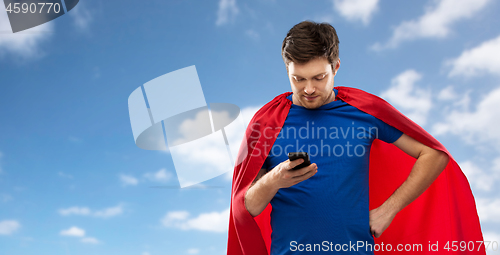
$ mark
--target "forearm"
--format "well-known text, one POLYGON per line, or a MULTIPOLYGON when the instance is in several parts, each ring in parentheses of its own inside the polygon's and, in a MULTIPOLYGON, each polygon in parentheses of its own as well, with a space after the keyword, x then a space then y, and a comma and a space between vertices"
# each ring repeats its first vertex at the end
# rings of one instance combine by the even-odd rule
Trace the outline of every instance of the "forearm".
POLYGON ((426 190, 445 168, 449 159, 447 155, 443 152, 434 150, 430 150, 418 157, 408 177, 398 189, 380 206, 387 212, 395 215, 419 196, 426 190))
POLYGON ((245 204, 246 208, 252 216, 256 216, 260 214, 267 206, 272 199, 276 194, 279 189, 272 185, 269 178, 268 179, 269 175, 266 174, 247 190, 247 192, 245 195, 245 204))

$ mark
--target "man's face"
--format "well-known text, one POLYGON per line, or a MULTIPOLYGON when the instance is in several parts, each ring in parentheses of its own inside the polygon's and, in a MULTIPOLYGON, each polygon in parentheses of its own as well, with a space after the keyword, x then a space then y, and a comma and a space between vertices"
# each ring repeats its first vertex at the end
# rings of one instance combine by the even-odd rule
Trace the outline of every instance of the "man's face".
POLYGON ((304 64, 299 64, 292 62, 289 63, 288 69, 288 73, 293 94, 293 103, 297 105, 302 106, 309 109, 313 109, 334 101, 335 97, 333 91, 334 81, 334 77, 340 65, 340 60, 333 64, 336 69, 332 70, 332 66, 324 56, 319 58, 315 58, 304 64))

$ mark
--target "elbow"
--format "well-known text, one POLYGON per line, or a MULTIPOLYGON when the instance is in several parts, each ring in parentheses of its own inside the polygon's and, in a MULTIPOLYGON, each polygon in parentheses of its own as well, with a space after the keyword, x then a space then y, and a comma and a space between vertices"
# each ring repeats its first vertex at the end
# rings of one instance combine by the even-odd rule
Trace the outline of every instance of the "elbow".
POLYGON ((258 216, 258 213, 254 213, 256 212, 252 213, 251 209, 250 211, 246 206, 247 210, 252 217, 254 217, 258 216))
POLYGON ((249 198, 248 191, 247 192, 245 195, 244 200, 244 204, 245 208, 249 213, 252 217, 256 217, 259 213, 254 212, 251 207, 251 205, 249 208, 248 203, 249 198))
POLYGON ((438 165, 440 170, 442 171, 447 165, 449 161, 449 157, 447 153, 443 152, 444 151, 435 150, 434 155, 435 153, 435 159, 436 165, 438 165))

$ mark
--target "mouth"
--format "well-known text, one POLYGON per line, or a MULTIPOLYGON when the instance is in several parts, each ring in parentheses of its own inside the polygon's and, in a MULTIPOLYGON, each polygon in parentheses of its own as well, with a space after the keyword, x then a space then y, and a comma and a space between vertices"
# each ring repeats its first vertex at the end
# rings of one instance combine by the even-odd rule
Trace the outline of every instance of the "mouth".
POLYGON ((304 96, 307 101, 311 101, 315 100, 318 96, 311 97, 307 96, 304 96))

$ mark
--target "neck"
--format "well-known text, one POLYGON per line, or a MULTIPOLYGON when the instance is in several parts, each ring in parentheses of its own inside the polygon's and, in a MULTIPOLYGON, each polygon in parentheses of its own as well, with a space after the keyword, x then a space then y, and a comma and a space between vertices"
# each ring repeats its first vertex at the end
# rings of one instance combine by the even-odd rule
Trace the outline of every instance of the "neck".
POLYGON ((331 102, 336 101, 336 97, 335 92, 332 88, 332 90, 329 97, 326 101, 325 104, 327 104, 331 102))
MULTIPOLYGON (((334 90, 332 88, 332 90, 328 98, 324 103, 324 104, 322 105, 327 104, 331 102, 336 101, 336 95, 334 90)), ((302 106, 298 100, 296 99, 294 94, 292 94, 292 103, 297 105, 302 106)))

